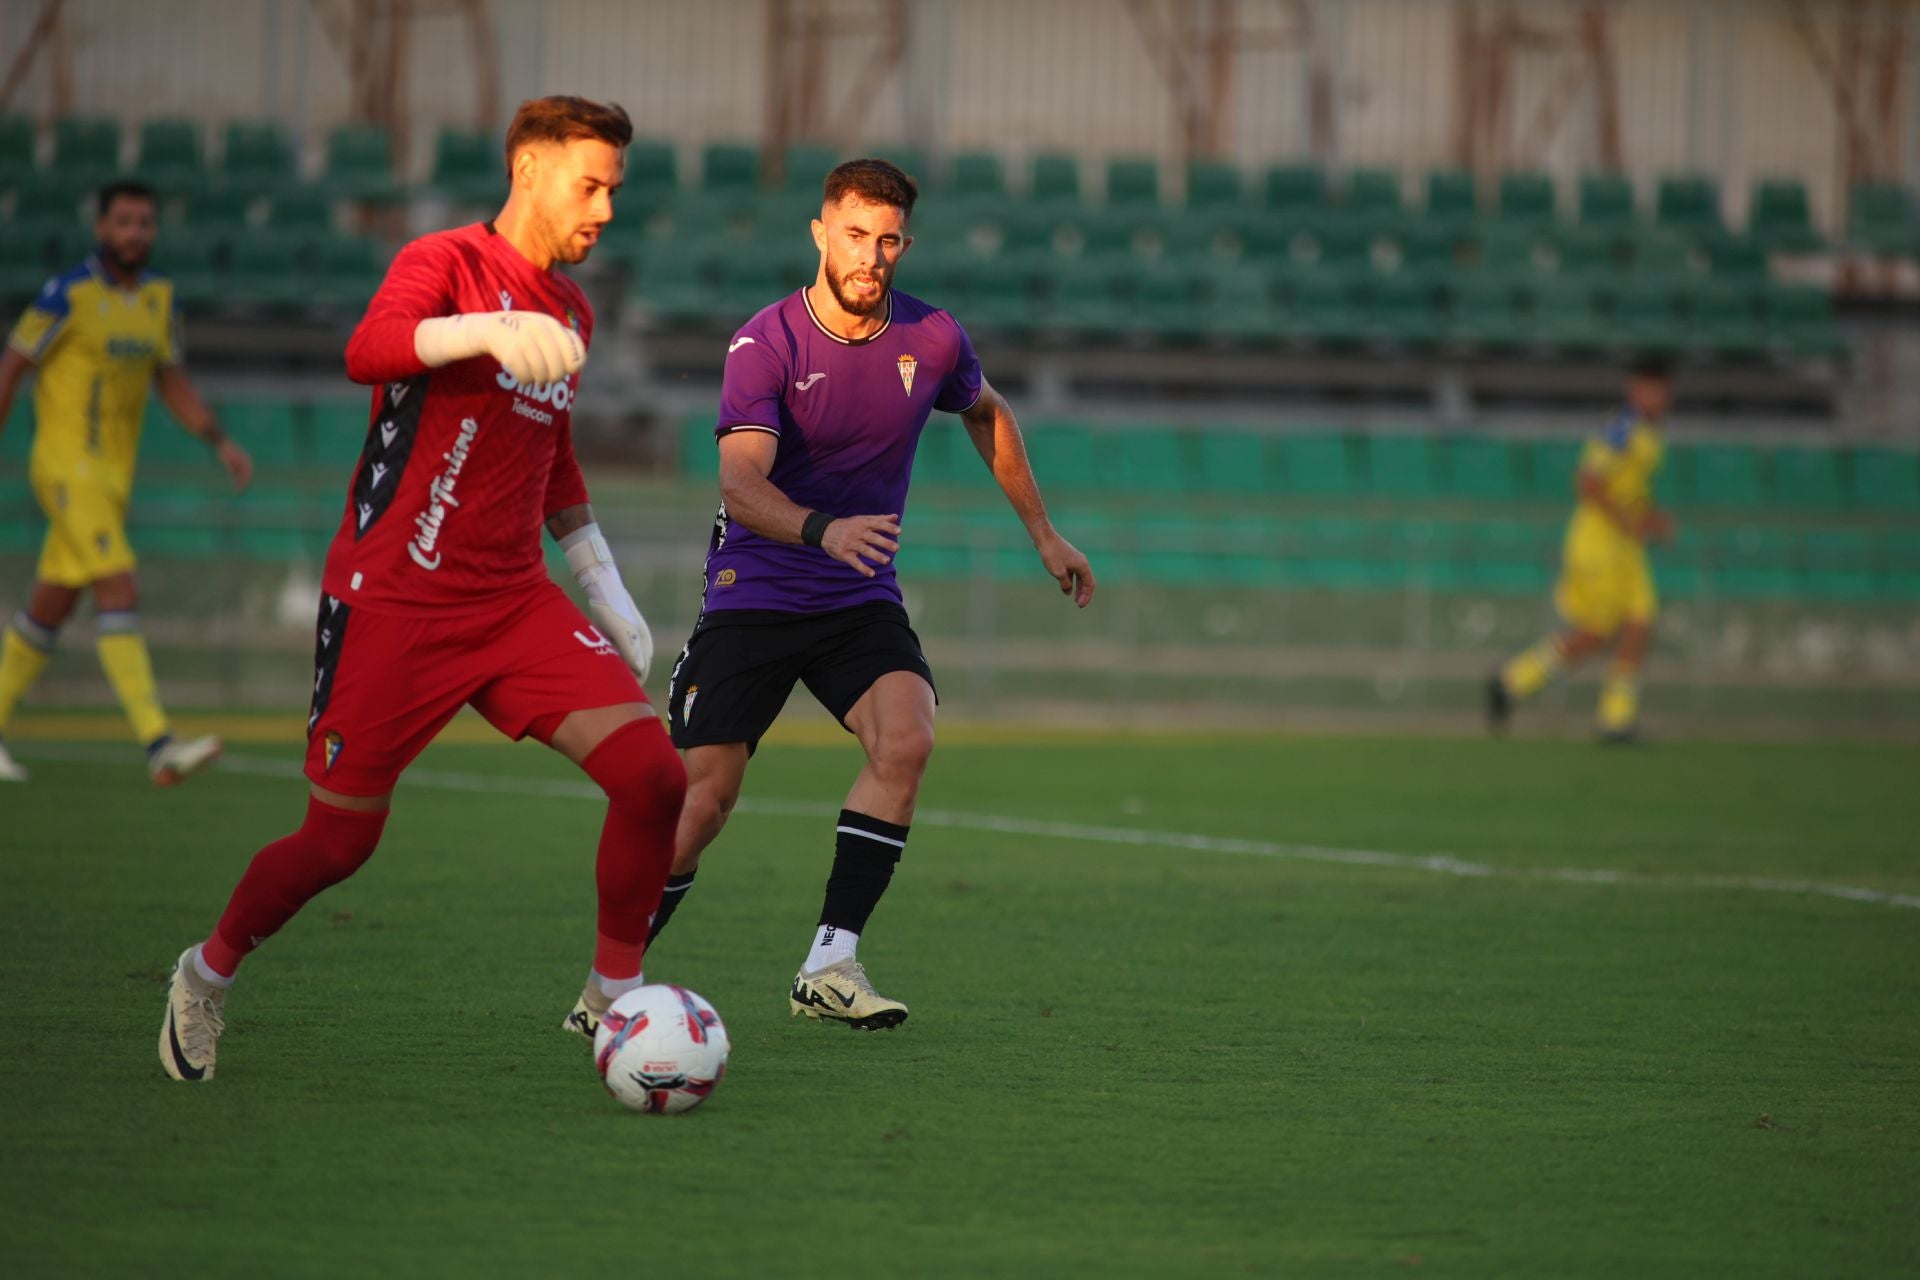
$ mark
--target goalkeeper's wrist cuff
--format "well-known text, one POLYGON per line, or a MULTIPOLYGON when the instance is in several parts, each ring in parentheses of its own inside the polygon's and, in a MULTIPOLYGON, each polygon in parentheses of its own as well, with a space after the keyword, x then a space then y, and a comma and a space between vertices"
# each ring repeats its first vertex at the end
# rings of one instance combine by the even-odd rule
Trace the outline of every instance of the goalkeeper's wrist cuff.
POLYGON ((559 544, 576 579, 584 587, 591 587, 593 579, 597 579, 603 573, 612 573, 617 580, 618 573, 608 545, 596 522, 587 524, 563 537, 559 544))

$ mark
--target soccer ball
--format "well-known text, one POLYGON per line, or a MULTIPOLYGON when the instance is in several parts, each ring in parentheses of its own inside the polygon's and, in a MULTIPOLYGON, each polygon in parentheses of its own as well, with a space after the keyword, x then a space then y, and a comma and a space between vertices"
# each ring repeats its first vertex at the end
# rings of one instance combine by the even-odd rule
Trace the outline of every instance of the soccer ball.
POLYGON ((730 1050, 729 1036, 715 1009, 702 997, 679 986, 651 983, 616 998, 595 1035, 595 1064, 609 1092, 626 1106, 647 1114, 672 1114, 688 1111, 704 1102, 723 1078, 730 1050))

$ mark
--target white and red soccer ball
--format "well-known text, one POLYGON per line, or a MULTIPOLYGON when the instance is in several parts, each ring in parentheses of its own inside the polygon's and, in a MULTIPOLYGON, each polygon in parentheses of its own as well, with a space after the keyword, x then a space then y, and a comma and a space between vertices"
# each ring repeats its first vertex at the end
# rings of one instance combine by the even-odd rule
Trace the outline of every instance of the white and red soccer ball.
POLYGON ((672 1114, 688 1111, 704 1102, 723 1078, 730 1050, 729 1036, 714 1007, 698 994, 677 986, 651 983, 616 998, 595 1035, 594 1062, 609 1092, 626 1106, 647 1114, 672 1114))

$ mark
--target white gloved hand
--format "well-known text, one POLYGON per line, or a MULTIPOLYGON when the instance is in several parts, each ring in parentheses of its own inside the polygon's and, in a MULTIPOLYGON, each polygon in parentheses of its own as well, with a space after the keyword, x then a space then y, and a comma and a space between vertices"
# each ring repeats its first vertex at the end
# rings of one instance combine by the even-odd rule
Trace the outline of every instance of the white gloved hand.
POLYGON ((606 542, 596 524, 587 524, 559 541, 570 568, 588 597, 588 614, 604 636, 612 643, 642 683, 646 681, 653 657, 654 642, 649 628, 620 577, 606 542))
POLYGON ((585 366, 586 349, 578 334, 548 314, 528 311, 485 312, 422 320, 414 331, 416 356, 431 368, 486 354, 493 356, 516 381, 525 384, 542 384, 561 380, 585 366))

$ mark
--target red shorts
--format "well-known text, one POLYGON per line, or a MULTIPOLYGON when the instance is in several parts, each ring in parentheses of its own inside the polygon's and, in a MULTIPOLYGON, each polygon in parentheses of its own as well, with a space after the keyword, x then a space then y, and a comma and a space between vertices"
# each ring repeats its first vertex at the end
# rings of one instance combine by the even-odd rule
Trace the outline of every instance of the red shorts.
POLYGON ((540 721, 585 709, 647 701, 644 690, 617 651, 558 587, 549 582, 486 612, 448 618, 403 616, 365 611, 323 594, 316 632, 316 667, 305 770, 308 779, 329 790, 352 796, 379 796, 391 791, 404 770, 462 707, 471 703, 497 730, 519 741, 540 721))

